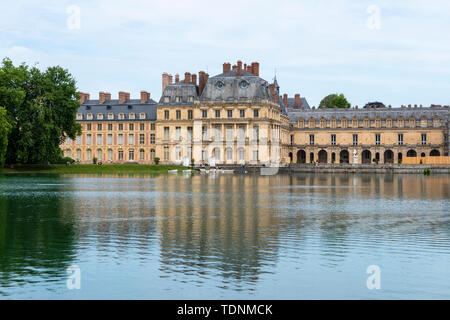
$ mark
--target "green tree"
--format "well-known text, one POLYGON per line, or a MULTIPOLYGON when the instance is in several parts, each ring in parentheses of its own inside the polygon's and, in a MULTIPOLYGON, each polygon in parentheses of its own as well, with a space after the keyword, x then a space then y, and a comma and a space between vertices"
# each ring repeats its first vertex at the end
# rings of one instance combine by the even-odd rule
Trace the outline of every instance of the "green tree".
POLYGON ((319 108, 334 108, 335 106, 339 108, 349 108, 351 105, 347 100, 343 94, 331 94, 322 99, 320 103, 319 108))
POLYGON ((6 108, 0 107, 0 166, 4 165, 8 142, 8 136, 12 126, 11 125, 8 120, 6 108))
POLYGON ((5 58, 0 69, 0 104, 6 107, 10 119, 14 119, 13 127, 9 136, 9 141, 6 156, 6 163, 21 163, 25 164, 55 162, 62 156, 60 145, 66 137, 75 138, 81 131, 81 127, 75 120, 77 110, 80 106, 76 89, 76 82, 68 71, 58 66, 48 68, 44 72, 35 67, 29 67, 25 64, 15 67, 10 60, 5 58))

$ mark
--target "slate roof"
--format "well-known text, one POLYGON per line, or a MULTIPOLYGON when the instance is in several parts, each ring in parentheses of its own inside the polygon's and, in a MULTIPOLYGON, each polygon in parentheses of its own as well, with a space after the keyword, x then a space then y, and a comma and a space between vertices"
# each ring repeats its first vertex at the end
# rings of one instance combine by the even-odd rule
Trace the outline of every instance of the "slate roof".
POLYGON ((114 121, 122 121, 129 120, 129 113, 135 113, 135 120, 142 121, 156 121, 156 107, 157 103, 151 99, 144 103, 140 103, 140 99, 131 99, 126 101, 122 104, 119 104, 117 100, 112 99, 104 102, 103 104, 99 104, 99 100, 87 100, 79 108, 77 113, 81 113, 83 116, 83 121, 87 121, 87 114, 92 112, 93 118, 92 120, 109 121, 107 117, 109 113, 114 113, 114 121), (118 120, 118 114, 123 112, 125 116, 125 120, 118 120), (139 119, 140 113, 145 113, 145 119, 139 119), (103 114, 103 119, 97 119, 98 114, 103 114))
MULTIPOLYGON (((306 98, 302 97, 300 97, 300 108, 303 109, 310 109, 309 103, 307 102, 306 98)), ((288 98, 288 105, 287 107, 288 113, 290 109, 295 109, 295 98, 288 98)))
POLYGON ((401 116, 406 122, 410 118, 420 119, 424 117, 429 121, 438 116, 441 121, 448 122, 450 115, 450 108, 391 108, 369 109, 356 109, 352 108, 348 109, 337 109, 331 108, 329 109, 311 109, 307 110, 297 109, 288 109, 288 115, 290 123, 296 123, 300 117, 306 120, 312 118, 318 121, 322 118, 328 121, 332 118, 339 119, 344 118, 344 117, 350 120, 356 117, 359 121, 367 118, 374 121, 378 116, 383 121, 390 117, 394 121, 398 120, 401 116))
POLYGON ((198 97, 197 88, 194 84, 190 83, 179 82, 167 86, 164 91, 158 104, 165 105, 192 105, 198 97), (181 100, 177 102, 177 97, 181 100), (170 99, 166 102, 166 98, 170 99))
POLYGON ((242 69, 242 76, 238 76, 238 70, 236 69, 209 78, 203 91, 199 99, 203 101, 228 100, 231 101, 243 99, 248 100, 261 100, 259 99, 273 100, 270 93, 269 87, 269 83, 265 80, 250 73, 242 69), (222 84, 220 88, 220 83, 222 84))

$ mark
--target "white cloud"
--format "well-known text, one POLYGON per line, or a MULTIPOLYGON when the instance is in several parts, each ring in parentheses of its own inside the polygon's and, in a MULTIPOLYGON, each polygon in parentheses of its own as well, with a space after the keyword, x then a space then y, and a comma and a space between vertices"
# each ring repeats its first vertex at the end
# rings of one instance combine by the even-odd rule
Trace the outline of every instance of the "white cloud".
POLYGON ((330 91, 342 91, 352 99, 354 104, 363 104, 377 94, 388 104, 404 104, 407 99, 416 100, 427 99, 424 104, 438 103, 449 104, 447 79, 450 74, 450 43, 448 39, 450 4, 447 0, 428 1, 412 0, 384 1, 318 0, 248 1, 174 0, 169 2, 134 0, 126 1, 30 1, 18 0, 0 12, 0 40, 4 47, 2 53, 11 57, 17 62, 25 61, 32 63, 39 61, 40 65, 59 64, 68 68, 77 77, 80 88, 93 94, 100 90, 117 91, 121 89, 130 90, 134 96, 142 89, 151 89, 154 98, 160 95, 160 74, 165 71, 175 73, 194 72, 208 68, 210 74, 219 73, 223 62, 241 59, 248 62, 258 60, 261 64, 261 75, 270 81, 273 77, 275 67, 283 91, 293 94, 299 91, 310 100, 310 104, 316 104, 330 91), (75 4, 81 8, 81 30, 68 30, 66 8, 75 4), (371 30, 366 27, 368 15, 366 8, 375 4, 381 8, 381 30, 371 30))

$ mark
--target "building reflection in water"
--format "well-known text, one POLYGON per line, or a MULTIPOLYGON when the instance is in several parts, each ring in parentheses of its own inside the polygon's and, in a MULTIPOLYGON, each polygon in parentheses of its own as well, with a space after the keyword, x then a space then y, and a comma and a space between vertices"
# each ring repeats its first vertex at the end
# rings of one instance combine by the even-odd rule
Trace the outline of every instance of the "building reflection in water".
POLYGON ((423 251, 434 246, 442 248, 442 238, 450 238, 448 223, 449 176, 445 176, 312 174, 266 176, 244 175, 148 175, 137 174, 133 175, 82 175, 47 178, 28 178, 5 183, 0 178, 0 280, 3 287, 21 279, 33 278, 33 270, 47 270, 47 278, 65 277, 65 268, 75 261, 88 261, 96 265, 130 265, 137 261, 144 268, 150 263, 157 263, 158 278, 180 283, 206 283, 222 289, 239 290, 255 290, 262 277, 290 266, 296 271, 310 264, 319 268, 343 268, 344 262, 352 257, 365 254, 366 250, 388 250, 393 241, 422 246, 423 251))

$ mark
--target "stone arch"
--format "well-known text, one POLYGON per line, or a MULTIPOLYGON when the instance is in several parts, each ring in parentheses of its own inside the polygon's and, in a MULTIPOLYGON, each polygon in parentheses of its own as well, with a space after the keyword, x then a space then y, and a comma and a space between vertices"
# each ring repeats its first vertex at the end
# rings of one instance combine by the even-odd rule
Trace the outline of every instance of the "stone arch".
POLYGON ((291 151, 288 156, 290 160, 290 163, 294 162, 293 161, 293 154, 291 151))
POLYGON ((440 151, 435 149, 430 152, 430 156, 440 156, 440 151))
POLYGON ((314 154, 312 151, 310 154, 310 163, 313 163, 315 159, 314 154))
POLYGON ((318 162, 321 163, 325 163, 326 165, 328 158, 327 160, 328 156, 328 155, 326 151, 324 150, 320 150, 318 154, 318 162))
POLYGON ((370 150, 364 150, 362 153, 361 158, 362 156, 362 163, 365 164, 370 164, 371 162, 371 154, 370 150))
POLYGON ((411 150, 408 151, 406 156, 409 157, 417 157, 417 153, 416 151, 411 149, 411 150))
POLYGON ((384 153, 384 163, 386 163, 393 164, 394 162, 394 154, 392 150, 386 150, 384 153))
POLYGON ((349 154, 348 150, 342 150, 340 153, 340 163, 348 164, 349 162, 349 154))
POLYGON ((297 153, 297 163, 302 163, 302 164, 306 163, 306 152, 303 150, 299 150, 297 153))

